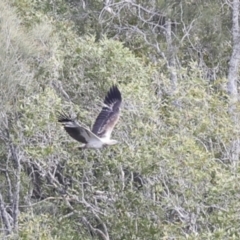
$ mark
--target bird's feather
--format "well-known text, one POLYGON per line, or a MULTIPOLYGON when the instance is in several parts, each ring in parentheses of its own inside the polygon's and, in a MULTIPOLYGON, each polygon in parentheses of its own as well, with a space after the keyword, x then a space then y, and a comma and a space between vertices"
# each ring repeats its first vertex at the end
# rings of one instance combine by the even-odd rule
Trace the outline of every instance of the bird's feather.
POLYGON ((58 120, 58 122, 62 123, 63 126, 67 133, 74 139, 82 143, 88 144, 90 141, 101 141, 96 135, 86 128, 81 126, 77 121, 66 114, 64 113, 59 113, 58 120))
POLYGON ((104 105, 95 122, 92 129, 92 132, 101 138, 106 138, 110 139, 111 133, 117 122, 119 118, 120 112, 120 108, 122 100, 121 94, 117 86, 112 86, 108 92, 104 100, 104 105))

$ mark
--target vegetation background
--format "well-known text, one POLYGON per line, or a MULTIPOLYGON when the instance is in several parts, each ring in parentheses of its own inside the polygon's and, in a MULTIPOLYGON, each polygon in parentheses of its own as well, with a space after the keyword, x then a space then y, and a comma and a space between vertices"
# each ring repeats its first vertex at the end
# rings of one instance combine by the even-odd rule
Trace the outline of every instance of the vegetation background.
POLYGON ((0 239, 57 239, 61 240, 80 239, 140 239, 240 239, 240 225, 240 179, 239 100, 238 72, 240 55, 239 14, 239 0, 228 1, 224 0, 168 0, 119 0, 92 1, 84 0, 0 0, 0 7, 0 169, 0 239), (101 107, 101 101, 112 83, 119 85, 123 98, 122 117, 113 134, 120 144, 98 151, 91 150, 79 151, 76 142, 67 135, 57 122, 56 112, 63 110, 77 116, 81 122, 91 126, 101 107))

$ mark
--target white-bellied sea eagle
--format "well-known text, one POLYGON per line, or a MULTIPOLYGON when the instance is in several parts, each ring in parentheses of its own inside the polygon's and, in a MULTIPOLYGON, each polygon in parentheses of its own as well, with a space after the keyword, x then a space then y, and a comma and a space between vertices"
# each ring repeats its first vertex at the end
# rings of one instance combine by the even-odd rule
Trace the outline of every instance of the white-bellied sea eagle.
POLYGON ((84 127, 79 124, 76 119, 71 117, 64 113, 59 113, 58 120, 64 127, 64 128, 69 135, 76 140, 85 144, 79 147, 82 148, 94 148, 98 149, 104 146, 113 145, 119 142, 116 140, 110 139, 112 131, 119 119, 120 115, 120 108, 122 100, 121 94, 117 86, 113 85, 108 92, 105 97, 103 106, 101 111, 96 119, 94 124, 91 130, 84 127))

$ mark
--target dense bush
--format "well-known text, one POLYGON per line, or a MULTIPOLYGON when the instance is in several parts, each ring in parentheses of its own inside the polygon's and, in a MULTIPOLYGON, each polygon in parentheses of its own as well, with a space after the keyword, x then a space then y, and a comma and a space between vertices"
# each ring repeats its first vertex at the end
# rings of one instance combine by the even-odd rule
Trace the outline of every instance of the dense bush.
POLYGON ((189 62, 187 68, 177 71, 179 81, 174 92, 166 70, 158 71, 165 63, 160 60, 154 64, 136 56, 120 42, 103 36, 98 42, 91 34, 80 35, 74 26, 74 22, 64 19, 69 7, 65 2, 56 1, 59 19, 51 17, 52 8, 43 1, 15 1, 15 8, 5 1, 0 4, 2 10, 0 42, 1 62, 0 83, 1 87, 0 168, 1 190, 0 189, 1 238, 12 239, 184 239, 199 239, 238 238, 238 219, 239 211, 238 190, 238 176, 239 166, 229 158, 232 140, 239 133, 228 113, 228 98, 224 89, 227 80, 220 78, 213 82, 206 81, 201 68, 194 62, 189 62), (78 150, 78 143, 69 137, 57 122, 57 112, 63 110, 77 116, 82 123, 90 127, 101 108, 101 101, 112 84, 117 84, 122 92, 123 100, 121 118, 113 133, 113 138, 120 140, 118 145, 98 150, 78 150))

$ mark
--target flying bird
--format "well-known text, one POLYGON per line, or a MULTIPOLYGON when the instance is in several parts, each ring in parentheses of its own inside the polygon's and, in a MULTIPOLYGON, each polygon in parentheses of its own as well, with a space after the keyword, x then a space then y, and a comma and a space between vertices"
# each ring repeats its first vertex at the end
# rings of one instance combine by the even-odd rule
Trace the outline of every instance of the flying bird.
POLYGON ((93 148, 98 149, 110 145, 114 145, 118 143, 118 140, 111 139, 111 134, 120 117, 120 108, 122 100, 121 94, 117 86, 113 85, 108 92, 105 97, 103 106, 101 111, 97 117, 93 126, 91 130, 84 127, 79 124, 76 119, 64 113, 59 113, 58 120, 64 127, 67 133, 73 138, 79 142, 84 143, 79 148, 93 148))

